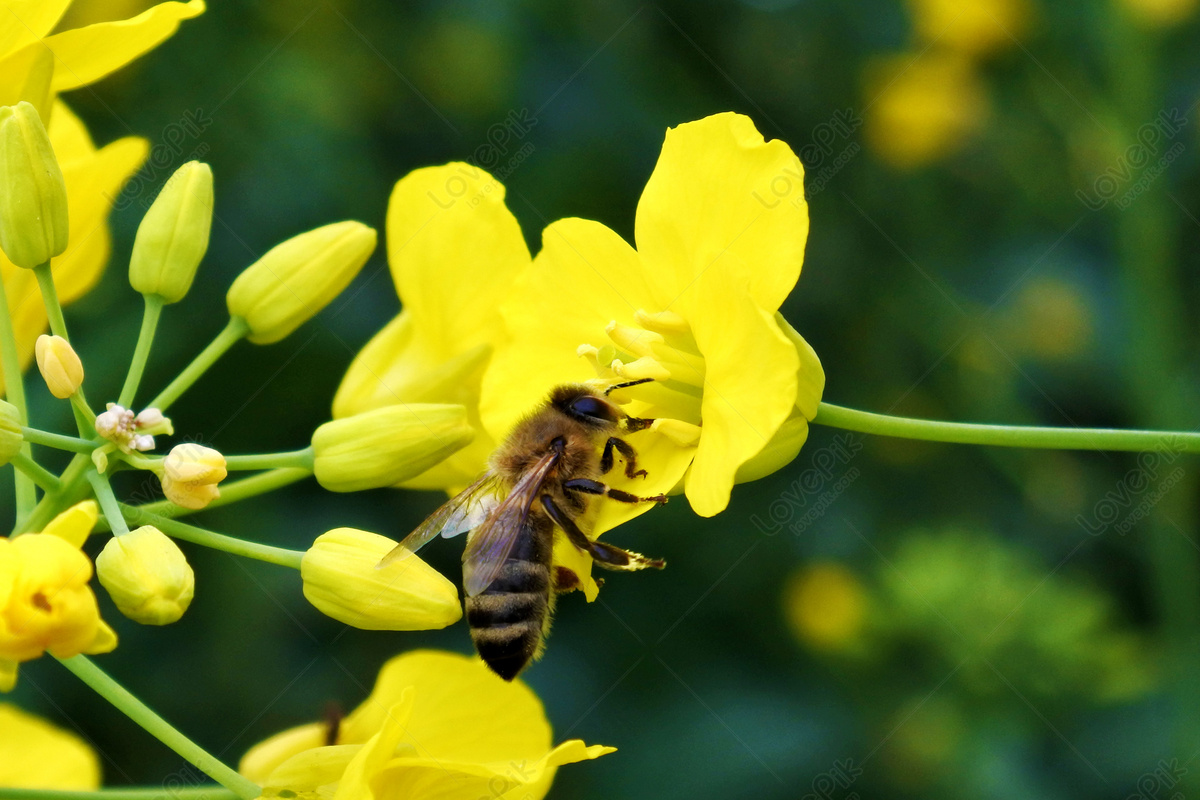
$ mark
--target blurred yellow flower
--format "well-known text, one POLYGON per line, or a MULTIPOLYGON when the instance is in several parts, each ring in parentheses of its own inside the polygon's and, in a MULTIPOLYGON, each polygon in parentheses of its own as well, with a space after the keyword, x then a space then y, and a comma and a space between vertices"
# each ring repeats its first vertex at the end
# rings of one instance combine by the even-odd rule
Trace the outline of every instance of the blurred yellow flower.
POLYGON ((787 619, 796 635, 813 649, 834 651, 841 650, 857 640, 862 631, 868 605, 868 598, 864 587, 855 574, 841 565, 830 562, 812 564, 800 570, 792 576, 785 589, 784 603, 787 619))
POLYGON ((77 736, 10 704, 0 704, 0 752, 5 755, 0 761, 0 787, 9 788, 66 790, 85 791, 99 789, 101 780, 99 759, 90 746, 77 736))
POLYGON ((95 501, 85 501, 62 513, 48 524, 43 532, 22 535, 12 539, 0 538, 0 691, 9 691, 16 682, 16 664, 40 657, 48 650, 57 657, 66 658, 83 653, 106 653, 116 646, 116 635, 100 617, 96 599, 88 583, 92 575, 92 563, 79 549, 98 518, 95 501))
MULTIPOLYGON (((202 0, 160 3, 132 19, 102 23, 49 35, 69 4, 69 0, 11 0, 0 15, 0 105, 11 105, 25 99, 37 108, 46 126, 67 190, 69 244, 66 251, 52 260, 52 268, 61 303, 69 304, 95 285, 109 256, 111 241, 106 221, 113 202, 124 182, 137 170, 149 152, 146 140, 128 136, 98 150, 81 122, 56 94, 95 82, 148 51, 173 34, 181 20, 197 16, 206 9, 202 0)), ((7 292, 23 368, 30 362, 36 337, 45 330, 47 322, 34 274, 17 268, 0 254, 0 276, 7 292)))
POLYGON ((914 28, 918 38, 922 43, 953 50, 967 56, 982 56, 1013 45, 1028 27, 1031 8, 1025 0, 908 0, 914 28))
POLYGON ((920 54, 908 53, 884 57, 869 64, 866 71, 866 94, 870 104, 866 116, 865 136, 869 146, 882 160, 900 169, 914 169, 955 153, 982 127, 989 113, 989 101, 985 87, 968 59, 943 51, 931 50, 920 54))
POLYGON ((558 766, 599 757, 616 749, 599 745, 587 746, 577 738, 552 747, 551 731, 539 699, 520 681, 504 682, 476 658, 433 651, 416 651, 393 658, 384 666, 368 699, 333 729, 326 723, 314 723, 287 730, 253 747, 240 762, 240 773, 263 787, 263 797, 319 796, 336 800, 381 800, 385 798, 436 797, 445 800, 476 800, 484 797, 499 800, 539 800, 548 792, 558 766))
MULTIPOLYGON (((402 305, 401 313, 368 343, 351 364, 332 405, 334 417, 346 417, 389 405, 416 403, 459 404, 466 408, 472 428, 483 431, 478 412, 481 375, 493 351, 505 339, 497 303, 510 290, 514 277, 530 265, 530 256, 517 221, 504 205, 505 188, 484 171, 462 162, 415 170, 395 184, 387 209, 386 234, 389 265, 402 305)), ((408 488, 453 489, 468 485, 484 467, 497 441, 481 431, 471 443, 436 466, 402 484, 408 488)))
POLYGON ((1184 21, 1192 15, 1200 3, 1196 0, 1118 0, 1119 4, 1125 8, 1135 19, 1151 27, 1164 27, 1174 25, 1184 21))

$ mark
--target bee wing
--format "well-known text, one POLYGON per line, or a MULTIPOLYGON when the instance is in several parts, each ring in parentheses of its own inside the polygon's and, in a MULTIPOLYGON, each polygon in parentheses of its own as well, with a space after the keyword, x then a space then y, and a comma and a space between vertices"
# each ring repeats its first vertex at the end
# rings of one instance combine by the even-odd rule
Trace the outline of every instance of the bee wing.
POLYGON ((436 510, 380 561, 381 568, 409 553, 414 553, 438 535, 448 538, 457 535, 480 525, 492 510, 500 504, 500 495, 502 491, 502 482, 498 476, 489 471, 480 476, 476 481, 436 510))
POLYGON ((517 483, 508 495, 488 516, 482 525, 472 535, 463 554, 464 590, 467 596, 476 596, 493 584, 510 553, 527 519, 530 509, 548 474, 560 457, 556 451, 543 456, 517 483))

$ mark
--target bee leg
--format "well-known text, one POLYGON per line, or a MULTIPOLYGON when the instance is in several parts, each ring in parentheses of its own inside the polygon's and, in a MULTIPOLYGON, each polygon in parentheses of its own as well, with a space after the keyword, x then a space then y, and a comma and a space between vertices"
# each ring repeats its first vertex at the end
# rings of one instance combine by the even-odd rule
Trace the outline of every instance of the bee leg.
POLYGON ((579 478, 564 481, 562 485, 564 489, 609 497, 614 500, 627 503, 652 502, 663 504, 667 502, 666 496, 661 494, 648 497, 642 497, 617 489, 612 488, 602 482, 589 479, 579 478))
POLYGON ((620 424, 625 432, 632 433, 647 429, 654 423, 654 419, 626 417, 621 420, 620 424))
POLYGON ((639 385, 654 381, 654 378, 642 378, 613 385, 604 390, 604 395, 606 397, 614 391, 639 385))
POLYGON ((653 559, 634 552, 621 549, 605 542, 590 540, 579 528, 571 517, 562 511, 549 495, 542 495, 541 500, 543 507, 552 520, 564 531, 572 544, 582 551, 589 554, 598 565, 606 569, 622 571, 634 571, 649 568, 661 569, 665 567, 665 561, 661 559, 653 559))
POLYGON ((600 474, 606 474, 612 469, 614 460, 613 452, 615 448, 625 460, 625 475, 629 478, 641 477, 645 478, 649 474, 644 470, 636 469, 637 459, 636 450, 625 441, 616 437, 610 437, 606 442, 600 462, 600 474))

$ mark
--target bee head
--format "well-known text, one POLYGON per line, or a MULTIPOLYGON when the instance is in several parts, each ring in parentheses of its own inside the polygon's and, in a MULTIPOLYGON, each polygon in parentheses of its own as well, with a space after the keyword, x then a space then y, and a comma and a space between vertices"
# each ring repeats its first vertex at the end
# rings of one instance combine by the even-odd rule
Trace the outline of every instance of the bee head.
POLYGON ((604 427, 615 425, 624 415, 615 405, 584 385, 565 385, 556 388, 551 394, 550 404, 560 412, 584 424, 597 427, 604 427))

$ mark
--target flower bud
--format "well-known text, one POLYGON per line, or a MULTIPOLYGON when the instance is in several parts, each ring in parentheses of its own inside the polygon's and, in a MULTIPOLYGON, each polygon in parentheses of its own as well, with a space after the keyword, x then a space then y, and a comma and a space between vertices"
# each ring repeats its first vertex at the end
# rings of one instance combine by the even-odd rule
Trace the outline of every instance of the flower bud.
POLYGON ((38 337, 35 344, 35 355, 38 367, 52 395, 60 399, 70 398, 80 387, 84 379, 84 371, 80 359, 68 341, 60 336, 43 334, 38 337))
POLYGON ((0 107, 0 247, 12 263, 20 267, 35 268, 65 251, 68 241, 68 217, 65 184, 48 136, 35 106, 23 101, 14 106, 0 107))
POLYGON ((208 245, 213 211, 213 181, 211 168, 206 164, 192 160, 179 168, 170 178, 142 220, 137 232, 131 259, 129 277, 132 287, 143 295, 159 295, 167 304, 178 302, 187 294, 208 245))
POLYGON ((218 451, 192 442, 175 446, 163 460, 162 488, 167 499, 179 506, 191 509, 202 509, 219 496, 217 485, 227 474, 225 458, 218 451))
POLYGON ((320 425, 312 438, 315 477, 321 486, 330 491, 349 492, 395 485, 423 473, 466 445, 474 438, 475 432, 469 424, 465 406, 445 404, 412 404, 388 406, 320 425))
POLYGON ((398 544, 384 536, 349 528, 339 528, 320 536, 303 557, 301 567, 304 596, 322 613, 354 627, 367 630, 425 630, 445 627, 459 620, 462 615, 457 589, 452 583, 413 553, 382 565, 380 560, 398 544))
POLYGON ((231 316, 243 318, 249 327, 248 339, 254 343, 267 344, 281 340, 331 302, 353 279, 374 250, 377 237, 375 230, 359 222, 344 221, 321 227, 294 237, 276 246, 238 276, 227 294, 227 304, 231 316))
POLYGON ((4 400, 0 400, 0 466, 7 464, 21 449, 23 445, 23 433, 19 413, 16 407, 4 400))
POLYGON ((188 607, 194 595, 194 573, 176 543, 152 526, 143 526, 123 535, 111 537, 95 561, 98 578, 120 611, 127 617, 142 624, 163 625, 178 621, 188 607))

